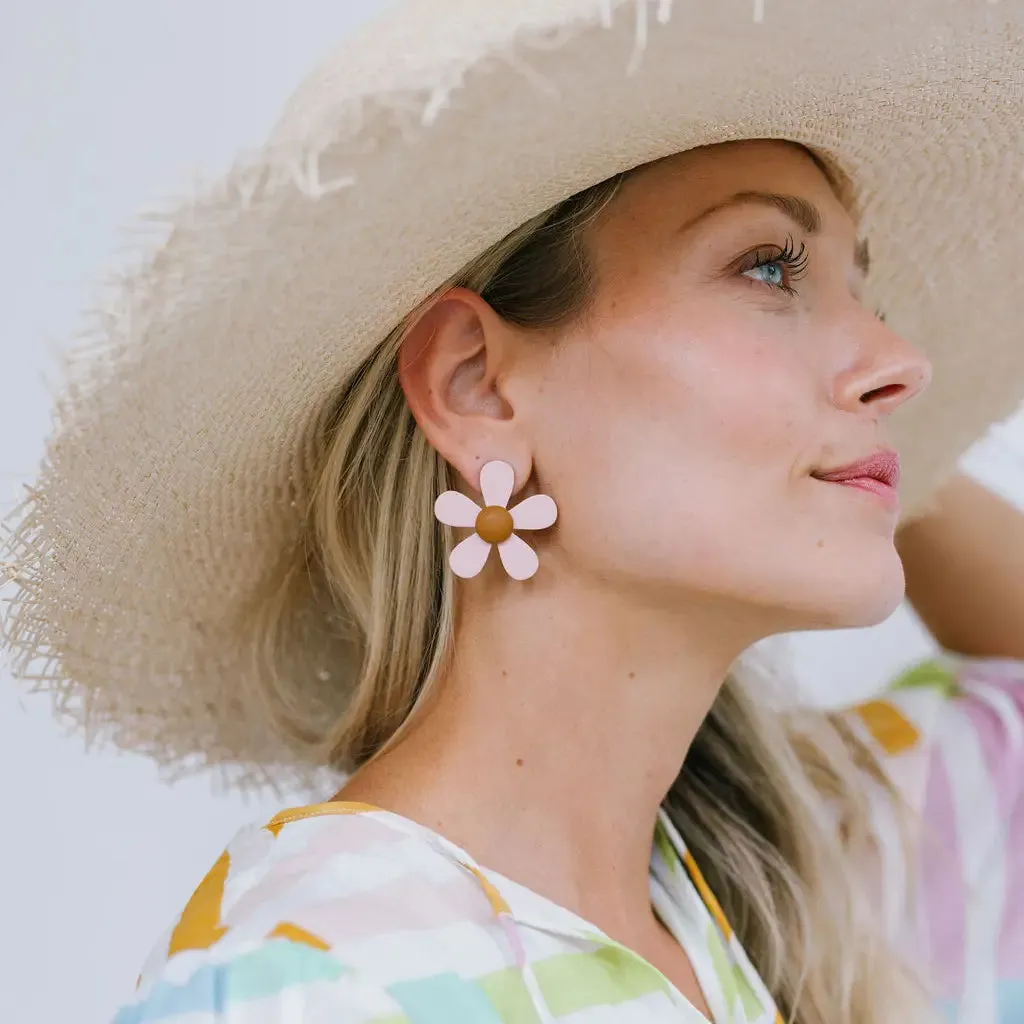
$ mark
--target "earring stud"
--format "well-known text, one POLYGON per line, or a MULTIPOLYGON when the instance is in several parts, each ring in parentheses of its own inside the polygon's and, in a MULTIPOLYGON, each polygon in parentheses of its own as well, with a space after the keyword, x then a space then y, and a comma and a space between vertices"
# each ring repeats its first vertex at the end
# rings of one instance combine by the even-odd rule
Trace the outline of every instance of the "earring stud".
POLYGON ((536 572, 540 563, 537 554, 515 531, 520 530, 538 530, 550 527, 557 520, 557 506, 550 496, 542 494, 529 496, 511 509, 507 508, 514 486, 514 471, 512 466, 500 459, 485 463, 480 472, 480 491, 484 500, 483 508, 460 491, 446 491, 436 499, 434 509, 436 518, 445 525, 473 529, 473 534, 454 547, 449 558, 449 565, 456 576, 465 579, 473 578, 483 570, 493 546, 497 546, 501 563, 510 577, 517 580, 529 580, 536 572))

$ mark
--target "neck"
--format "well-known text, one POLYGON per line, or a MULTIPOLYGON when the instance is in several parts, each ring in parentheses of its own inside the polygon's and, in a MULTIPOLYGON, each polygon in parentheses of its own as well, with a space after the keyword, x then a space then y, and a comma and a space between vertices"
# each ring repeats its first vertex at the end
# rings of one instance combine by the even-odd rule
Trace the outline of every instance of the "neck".
POLYGON ((652 838, 659 806, 678 775, 691 743, 734 659, 758 636, 742 634, 735 613, 698 598, 685 607, 644 607, 634 594, 627 599, 568 585, 518 588, 503 580, 505 587, 479 588, 465 601, 457 625, 453 659, 404 739, 356 774, 341 796, 379 804, 437 830, 483 864, 581 914, 611 933, 625 934, 650 918, 647 874, 652 838))

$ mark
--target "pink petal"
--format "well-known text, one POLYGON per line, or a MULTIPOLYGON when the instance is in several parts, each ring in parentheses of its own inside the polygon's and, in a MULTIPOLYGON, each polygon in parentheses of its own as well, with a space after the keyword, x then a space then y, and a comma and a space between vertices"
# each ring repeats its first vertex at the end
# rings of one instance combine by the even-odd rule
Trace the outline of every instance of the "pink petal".
POLYGON ((511 510, 511 514, 515 528, 528 530, 543 529, 551 526, 557 520, 557 507, 552 497, 542 494, 537 494, 526 498, 511 510))
POLYGON ((535 574, 539 566, 538 554, 524 541, 514 534, 498 545, 499 555, 502 563, 510 577, 516 580, 527 580, 535 574))
POLYGON ((452 551, 449 560, 450 567, 456 576, 467 579, 477 576, 483 568, 488 558, 492 546, 475 533, 459 543, 452 551))
POLYGON ((453 527, 473 527, 480 512, 479 506, 468 497, 460 492, 456 491, 448 491, 443 493, 436 499, 434 508, 435 516, 440 522, 453 527))
POLYGON ((511 496, 514 486, 514 471, 511 465, 500 460, 496 460, 487 463, 482 467, 480 475, 480 489, 483 496, 485 505, 506 507, 511 496))

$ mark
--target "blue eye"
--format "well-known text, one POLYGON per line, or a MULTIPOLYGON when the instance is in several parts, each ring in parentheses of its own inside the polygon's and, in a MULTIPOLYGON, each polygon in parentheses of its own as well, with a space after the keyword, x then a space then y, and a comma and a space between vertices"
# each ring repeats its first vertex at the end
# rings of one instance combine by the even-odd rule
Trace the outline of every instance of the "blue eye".
POLYGON ((802 276, 806 270, 809 257, 806 251, 806 246, 802 242, 799 250, 795 252, 793 238, 788 235, 786 246, 781 249, 777 246, 767 247, 760 247, 747 255, 739 269, 744 276, 778 290, 791 294, 796 294, 791 283, 802 276))
POLYGON ((748 276, 754 277, 774 287, 782 287, 785 282, 785 273, 781 261, 777 260, 760 264, 743 273, 748 276))

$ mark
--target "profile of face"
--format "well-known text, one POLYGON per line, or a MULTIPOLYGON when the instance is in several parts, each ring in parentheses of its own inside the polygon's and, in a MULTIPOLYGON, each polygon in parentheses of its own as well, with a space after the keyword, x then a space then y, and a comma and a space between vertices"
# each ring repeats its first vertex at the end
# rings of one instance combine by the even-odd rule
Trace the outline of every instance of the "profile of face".
MULTIPOLYGON (((802 148, 782 141, 756 140, 701 148, 648 165, 629 176, 586 233, 597 289, 583 317, 542 335, 503 321, 477 294, 459 288, 431 307, 400 364, 407 400, 429 440, 458 471, 473 495, 482 463, 500 458, 515 466, 517 487, 551 494, 559 505, 559 523, 546 535, 529 535, 540 553, 541 572, 525 586, 615 587, 641 601, 720 608, 756 623, 761 632, 870 625, 890 615, 903 596, 904 576, 893 542, 899 511, 877 495, 818 477, 884 449, 887 416, 926 387, 932 370, 926 358, 892 331, 862 299, 864 251, 856 226, 816 162, 802 148)), ((492 558, 479 586, 502 572, 492 558)))

